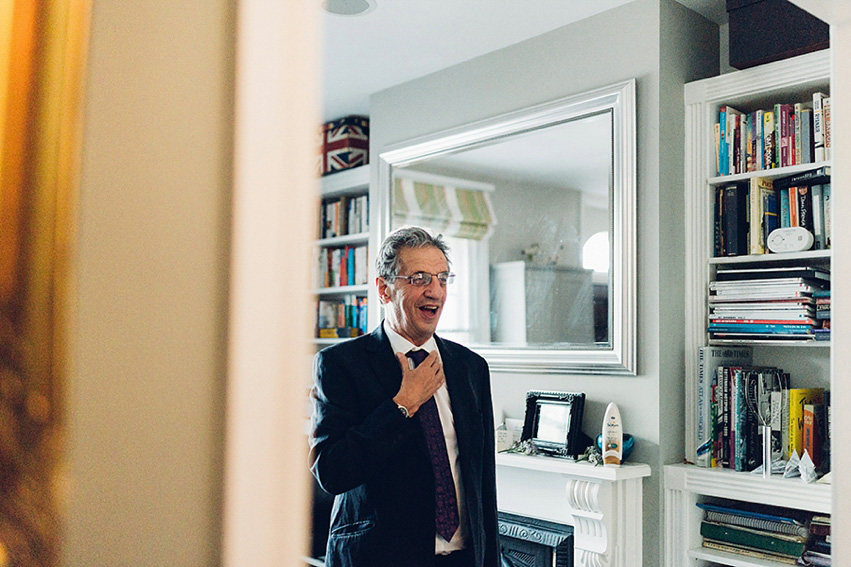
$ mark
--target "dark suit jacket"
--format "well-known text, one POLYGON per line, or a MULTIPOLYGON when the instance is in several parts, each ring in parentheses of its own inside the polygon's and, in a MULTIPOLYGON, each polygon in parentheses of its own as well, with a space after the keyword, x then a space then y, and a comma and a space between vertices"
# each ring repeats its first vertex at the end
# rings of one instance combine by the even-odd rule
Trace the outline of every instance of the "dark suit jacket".
MULTIPOLYGON (((430 567, 434 560, 435 531, 434 516, 434 484, 429 455, 418 419, 405 419, 392 400, 401 385, 402 372, 381 324, 373 333, 323 349, 314 358, 314 418, 311 440, 311 469, 322 487, 335 496, 326 560, 326 567, 430 567)), ((477 567, 497 567, 498 559, 493 412, 488 368, 485 359, 456 343, 435 337, 443 364, 453 412, 460 457, 460 467, 468 520, 467 547, 472 547, 477 567)))

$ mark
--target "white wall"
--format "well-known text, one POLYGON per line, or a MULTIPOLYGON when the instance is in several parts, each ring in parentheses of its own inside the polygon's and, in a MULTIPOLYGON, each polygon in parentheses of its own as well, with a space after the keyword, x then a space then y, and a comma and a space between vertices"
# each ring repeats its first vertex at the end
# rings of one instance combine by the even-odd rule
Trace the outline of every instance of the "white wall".
POLYGON ((618 402, 627 430, 639 439, 633 459, 651 464, 654 476, 645 481, 644 514, 645 539, 644 564, 649 567, 660 563, 662 464, 681 461, 683 405, 682 362, 682 254, 670 243, 682 240, 683 222, 677 209, 682 203, 682 83, 718 73, 718 27, 670 0, 639 0, 522 43, 375 94, 371 99, 372 153, 393 144, 513 110, 633 78, 637 79, 638 195, 638 371, 637 377, 493 374, 496 416, 523 417, 525 393, 532 389, 582 391, 588 396, 584 431, 596 437, 608 401, 618 402))

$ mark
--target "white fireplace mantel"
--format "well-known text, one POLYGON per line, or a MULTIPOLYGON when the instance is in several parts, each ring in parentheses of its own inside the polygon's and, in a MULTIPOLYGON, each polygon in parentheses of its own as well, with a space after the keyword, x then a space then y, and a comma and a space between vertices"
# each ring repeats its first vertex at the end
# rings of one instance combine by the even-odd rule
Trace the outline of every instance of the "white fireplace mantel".
POLYGON ((639 567, 642 562, 642 479, 652 474, 649 465, 625 463, 619 467, 595 466, 586 462, 575 462, 552 457, 509 454, 498 454, 497 462, 498 507, 500 511, 570 525, 574 530, 574 564, 578 567, 639 567))

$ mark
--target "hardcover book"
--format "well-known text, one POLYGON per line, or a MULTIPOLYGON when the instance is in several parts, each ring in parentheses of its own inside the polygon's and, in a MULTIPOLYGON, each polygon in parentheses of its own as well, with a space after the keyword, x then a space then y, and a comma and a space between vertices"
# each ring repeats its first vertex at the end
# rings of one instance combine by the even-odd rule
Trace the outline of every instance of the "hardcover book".
POLYGON ((754 504, 738 501, 714 501, 695 504, 704 511, 706 520, 715 523, 761 530, 767 532, 795 536, 806 539, 810 533, 811 513, 763 504, 754 504))
POLYGON ((824 115, 823 112, 823 102, 827 95, 821 92, 817 92, 812 95, 813 105, 813 132, 814 154, 814 162, 825 161, 824 115))
POLYGON ((807 404, 821 404, 824 400, 824 388, 791 388, 789 391, 789 438, 788 455, 792 455, 794 450, 800 457, 803 453, 804 406, 807 404))
POLYGON ((712 540, 762 550, 795 558, 800 556, 805 549, 805 538, 790 536, 757 530, 726 525, 703 521, 700 528, 701 535, 712 540))
POLYGON ((733 184, 724 187, 723 237, 724 243, 724 251, 726 256, 748 255, 748 243, 747 186, 743 184, 733 184))
POLYGON ((695 464, 704 467, 712 466, 713 445, 715 437, 711 410, 713 381, 717 375, 717 368, 724 366, 749 366, 752 361, 752 349, 748 347, 730 347, 704 346, 699 348, 698 355, 698 369, 696 427, 697 436, 695 453, 695 464))

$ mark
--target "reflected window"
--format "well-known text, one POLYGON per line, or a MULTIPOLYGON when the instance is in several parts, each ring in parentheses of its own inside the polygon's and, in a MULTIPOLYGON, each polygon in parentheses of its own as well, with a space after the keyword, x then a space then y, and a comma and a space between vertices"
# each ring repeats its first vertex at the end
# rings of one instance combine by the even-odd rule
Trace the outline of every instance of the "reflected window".
POLYGON ((589 237, 583 246, 582 255, 583 268, 592 270, 596 273, 607 273, 609 269, 609 240, 607 231, 600 231, 589 237))

